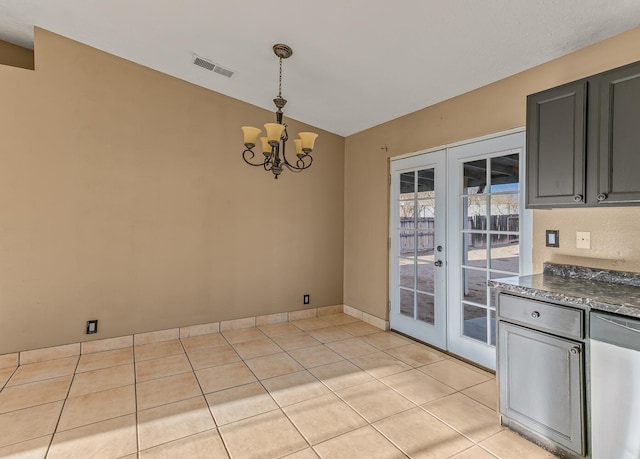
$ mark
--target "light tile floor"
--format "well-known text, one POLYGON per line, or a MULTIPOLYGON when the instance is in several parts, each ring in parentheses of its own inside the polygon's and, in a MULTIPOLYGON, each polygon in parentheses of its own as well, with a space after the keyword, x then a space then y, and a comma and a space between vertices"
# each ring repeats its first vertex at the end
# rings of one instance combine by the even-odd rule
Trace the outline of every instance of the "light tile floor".
POLYGON ((496 409, 496 385, 495 376, 395 333, 382 331, 342 313, 316 318, 162 342, 24 365, 0 372, 0 457, 39 458, 318 458, 543 458, 553 456, 499 425, 496 409))

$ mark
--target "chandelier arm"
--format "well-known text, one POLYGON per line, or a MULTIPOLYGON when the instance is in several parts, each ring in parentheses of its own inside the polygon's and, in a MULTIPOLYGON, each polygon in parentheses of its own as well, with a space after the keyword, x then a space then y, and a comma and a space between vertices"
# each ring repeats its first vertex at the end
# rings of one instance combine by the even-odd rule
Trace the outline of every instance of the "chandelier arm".
POLYGON ((245 149, 242 154, 244 161, 248 164, 252 166, 265 166, 269 161, 269 157, 266 157, 264 161, 259 163, 255 163, 251 161, 251 160, 255 158, 256 154, 250 149, 245 149), (250 153, 250 156, 247 154, 250 153))
POLYGON ((296 160, 295 164, 289 162, 285 160, 285 164, 289 170, 301 171, 308 168, 312 165, 313 161, 313 157, 309 154, 300 157, 296 160))
POLYGON ((288 139, 288 135, 286 131, 286 127, 283 133, 282 142, 281 141, 282 147, 282 159, 284 164, 291 170, 302 170, 308 168, 311 164, 313 160, 311 156, 309 155, 305 155, 301 158, 298 158, 295 163, 289 162, 286 156, 285 151, 285 143, 288 139), (306 157, 311 158, 311 160, 307 166, 306 162, 302 159, 306 157))
POLYGON ((305 169, 311 166, 313 162, 313 158, 309 153, 301 158, 298 158, 297 163, 297 164, 302 163, 302 165, 305 167, 301 167, 301 169, 305 169), (307 159, 308 157, 309 161, 308 164, 305 165, 305 159, 307 159))
POLYGON ((304 170, 303 168, 299 168, 293 167, 289 164, 288 163, 284 163, 284 164, 287 168, 290 171, 296 173, 302 172, 304 170))

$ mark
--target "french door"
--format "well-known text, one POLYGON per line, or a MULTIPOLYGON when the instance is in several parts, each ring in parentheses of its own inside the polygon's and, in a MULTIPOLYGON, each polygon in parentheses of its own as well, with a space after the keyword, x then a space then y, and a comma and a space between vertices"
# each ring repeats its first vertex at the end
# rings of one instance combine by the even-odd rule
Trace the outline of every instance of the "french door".
POLYGON ((391 249, 392 259, 390 269, 391 277, 390 321, 392 328, 441 348, 446 348, 446 300, 445 235, 446 203, 445 196, 446 156, 444 150, 393 162, 391 166, 391 249))
POLYGON ((391 328, 490 368, 495 368, 496 303, 487 284, 487 280, 529 273, 531 268, 531 212, 524 210, 524 198, 521 192, 524 176, 524 131, 520 130, 464 143, 391 161, 390 276, 390 320, 391 328))
POLYGON ((497 297, 493 295, 487 284, 490 279, 494 279, 529 274, 531 269, 531 211, 524 210, 524 132, 516 132, 458 146, 450 149, 448 159, 449 178, 447 191, 450 210, 447 230, 450 247, 448 273, 452 281, 448 290, 448 350, 488 368, 495 369, 496 318, 497 297))

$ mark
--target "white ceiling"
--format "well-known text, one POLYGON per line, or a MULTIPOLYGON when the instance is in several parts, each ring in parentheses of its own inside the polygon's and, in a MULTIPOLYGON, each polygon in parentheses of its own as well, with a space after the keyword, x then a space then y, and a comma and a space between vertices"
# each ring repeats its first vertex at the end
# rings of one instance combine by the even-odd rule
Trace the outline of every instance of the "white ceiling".
POLYGON ((360 131, 490 83, 640 25, 640 0, 281 0, 269 2, 253 0, 0 0, 0 39, 32 48, 34 25, 207 88, 271 110, 273 97, 277 94, 278 62, 271 49, 273 43, 286 43, 294 49, 293 57, 284 62, 283 97, 289 100, 284 115, 344 136, 360 131), (193 52, 237 72, 231 80, 191 64, 193 52))

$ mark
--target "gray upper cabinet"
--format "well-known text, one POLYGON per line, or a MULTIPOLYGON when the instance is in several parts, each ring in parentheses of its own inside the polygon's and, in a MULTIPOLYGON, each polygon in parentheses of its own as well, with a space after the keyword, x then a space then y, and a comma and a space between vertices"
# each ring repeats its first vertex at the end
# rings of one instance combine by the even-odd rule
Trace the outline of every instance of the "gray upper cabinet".
POLYGON ((527 155, 529 159, 527 166, 527 184, 526 201, 527 207, 549 207, 572 204, 585 205, 586 129, 586 81, 579 81, 529 96, 527 100, 527 155))
POLYGON ((527 99, 527 166, 526 207, 534 208, 633 205, 640 205, 640 180, 637 175, 640 170, 640 62, 531 95, 527 99))
POLYGON ((597 200, 599 204, 628 203, 640 203, 640 65, 633 65, 604 74, 600 79, 600 134, 597 200))

